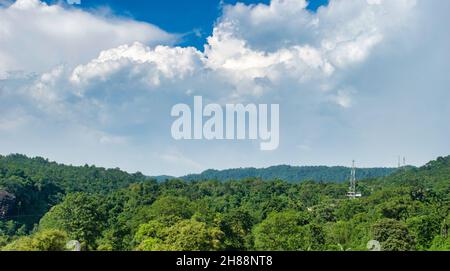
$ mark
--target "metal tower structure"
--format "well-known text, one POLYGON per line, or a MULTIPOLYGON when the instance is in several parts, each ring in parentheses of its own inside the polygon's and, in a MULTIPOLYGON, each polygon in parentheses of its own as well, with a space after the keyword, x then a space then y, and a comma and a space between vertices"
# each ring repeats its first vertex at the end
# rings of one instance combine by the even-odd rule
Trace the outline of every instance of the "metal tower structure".
POLYGON ((358 192, 356 192, 356 182, 357 184, 356 176, 356 172, 355 161, 353 160, 352 166, 350 179, 350 183, 349 192, 347 193, 347 197, 351 198, 349 199, 354 199, 362 197, 362 194, 358 192))
POLYGON ((398 169, 406 168, 406 157, 403 157, 403 159, 400 155, 398 158, 398 169))

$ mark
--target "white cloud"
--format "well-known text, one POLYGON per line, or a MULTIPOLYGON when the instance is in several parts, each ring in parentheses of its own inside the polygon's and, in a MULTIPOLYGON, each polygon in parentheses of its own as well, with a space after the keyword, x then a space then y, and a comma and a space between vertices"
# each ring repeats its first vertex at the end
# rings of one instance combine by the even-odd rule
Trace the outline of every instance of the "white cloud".
MULTIPOLYGON (((384 40, 388 41, 404 28, 414 9, 416 0, 378 1, 356 0, 352 1, 334 0, 325 8, 320 9, 316 15, 305 9, 307 4, 305 0, 291 0, 287 1, 273 0, 271 4, 225 6, 223 15, 218 21, 203 53, 191 48, 167 47, 159 46, 153 49, 138 43, 122 46, 104 51, 98 57, 87 64, 78 66, 72 74, 71 81, 77 83, 98 79, 104 81, 114 77, 119 71, 134 75, 138 74, 153 87, 160 85, 162 79, 178 80, 182 86, 193 82, 185 79, 198 71, 223 83, 228 90, 228 97, 262 96, 273 91, 279 91, 284 82, 291 82, 292 91, 303 87, 304 83, 315 80, 328 81, 328 86, 340 82, 332 82, 342 73, 346 73, 353 65, 361 63, 368 57, 373 49, 384 40)), ((345 104, 350 106, 351 95, 347 95, 345 104)), ((198 87, 197 77, 190 89, 198 87)), ((343 99, 336 99, 341 106, 343 99)))
POLYGON ((246 5, 240 4, 225 7, 224 14, 214 29, 214 33, 208 40, 206 47, 206 54, 209 66, 241 74, 245 70, 245 76, 255 77, 260 76, 268 76, 279 73, 290 75, 299 78, 308 78, 312 75, 321 76, 331 76, 335 70, 344 69, 350 65, 364 61, 370 53, 372 49, 384 39, 396 33, 407 21, 415 5, 415 0, 384 1, 370 2, 363 0, 348 1, 338 0, 331 1, 328 7, 320 9, 317 14, 313 14, 306 10, 306 0, 291 0, 287 1, 273 0, 270 5, 246 5))
POLYGON ((176 37, 167 33, 155 26, 145 23, 134 21, 129 19, 98 15, 73 8, 68 9, 58 5, 48 5, 38 0, 18 0, 10 6, 0 7, 0 74, 7 71, 20 70, 31 72, 43 72, 57 65, 63 64, 74 65, 85 62, 94 57, 102 50, 137 41, 151 45, 173 42, 176 37))
POLYGON ((91 60, 87 65, 80 65, 75 68, 70 79, 72 83, 78 84, 82 84, 94 79, 105 80, 112 77, 117 73, 125 69, 129 69, 131 73, 140 73, 148 83, 154 86, 158 86, 162 78, 182 80, 187 76, 192 75, 201 63, 201 54, 195 49, 190 47, 186 48, 176 47, 158 46, 153 49, 137 42, 130 46, 125 45, 112 49, 101 52, 98 58, 91 60), (141 66, 146 66, 146 73, 143 73, 137 69, 141 66))
POLYGON ((355 91, 350 89, 339 89, 336 94, 330 96, 330 99, 343 108, 349 108, 352 106, 353 102, 351 98, 351 95, 355 93, 355 91))

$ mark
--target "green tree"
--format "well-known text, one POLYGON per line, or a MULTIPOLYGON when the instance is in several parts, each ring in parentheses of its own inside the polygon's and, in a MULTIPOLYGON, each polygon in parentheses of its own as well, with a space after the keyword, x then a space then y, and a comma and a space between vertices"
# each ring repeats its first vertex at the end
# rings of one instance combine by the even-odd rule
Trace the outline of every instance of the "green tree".
POLYGON ((100 237, 105 225, 105 214, 100 207, 100 202, 98 197, 88 195, 84 193, 69 194, 62 203, 51 209, 43 218, 40 223, 39 229, 60 229, 68 233, 70 237, 86 244, 88 249, 94 249, 96 246, 96 239, 100 237))
POLYGON ((223 237, 223 232, 219 228, 215 227, 208 227, 205 222, 200 222, 193 220, 184 220, 179 222, 173 226, 167 229, 164 234, 166 236, 165 243, 175 247, 182 251, 200 251, 221 250, 221 241, 223 237))
POLYGON ((36 233, 30 237, 26 236, 18 239, 4 247, 3 250, 8 251, 61 251, 65 250, 65 246, 68 239, 66 233, 58 230, 45 230, 36 233))
POLYGON ((23 236, 25 237, 21 237, 15 240, 2 248, 2 251, 38 251, 32 244, 32 238, 28 236, 23 236))
POLYGON ((39 251, 63 251, 68 240, 68 236, 65 232, 57 230, 44 230, 37 233, 33 236, 31 243, 32 247, 39 251))
POLYGON ((309 223, 309 215, 306 213, 301 213, 293 211, 286 211, 279 213, 272 213, 254 229, 255 249, 259 250, 268 251, 272 250, 279 251, 299 251, 308 249, 307 230, 304 226, 309 223))
POLYGON ((248 211, 240 209, 234 209, 222 216, 220 223, 220 229, 224 232, 225 236, 224 245, 227 250, 244 250, 248 246, 249 240, 251 236, 251 230, 254 223, 253 219, 248 211))
POLYGON ((315 223, 311 223, 306 226, 306 228, 308 233, 306 237, 306 240, 308 244, 308 250, 319 251, 324 250, 326 242, 325 232, 324 231, 323 227, 319 224, 315 223))
POLYGON ((391 219, 382 219, 375 223, 372 228, 372 231, 374 239, 380 242, 382 247, 382 250, 387 251, 409 251, 414 250, 415 245, 413 239, 404 223, 391 219))
POLYGON ((430 215, 425 215, 423 216, 413 217, 407 220, 407 224, 408 228, 415 239, 417 246, 418 250, 425 250, 429 249, 434 238, 440 233, 441 227, 439 217, 430 215))
POLYGON ((445 237, 446 236, 438 235, 440 236, 436 236, 433 240, 431 246, 429 250, 432 251, 450 251, 450 238, 449 236, 445 237))
POLYGON ((367 206, 360 200, 345 200, 340 202, 336 212, 338 219, 341 220, 347 221, 351 219, 356 215, 362 213, 367 212, 367 206))
POLYGON ((183 220, 168 228, 160 229, 160 224, 154 223, 150 223, 141 227, 135 239, 143 239, 144 236, 147 236, 140 244, 137 249, 140 250, 147 250, 156 251, 161 250, 184 251, 204 251, 221 250, 221 241, 223 237, 223 233, 218 227, 208 227, 206 223, 197 221, 192 219, 188 220, 183 220), (158 238, 160 235, 161 239, 158 238))
POLYGON ((144 241, 148 239, 158 240, 162 238, 164 238, 163 235, 163 231, 165 228, 164 224, 156 220, 153 220, 148 223, 144 224, 141 225, 135 235, 134 241, 135 243, 140 244, 144 241))

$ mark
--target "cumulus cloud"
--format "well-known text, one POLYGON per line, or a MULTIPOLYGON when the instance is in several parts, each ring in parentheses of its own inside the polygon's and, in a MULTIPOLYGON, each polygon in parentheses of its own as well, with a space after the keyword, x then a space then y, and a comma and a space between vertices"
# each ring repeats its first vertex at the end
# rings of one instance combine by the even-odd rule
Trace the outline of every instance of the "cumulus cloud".
POLYGON ((92 59, 102 50, 137 41, 150 45, 175 42, 176 36, 170 34, 153 25, 128 19, 93 14, 73 8, 67 8, 57 5, 49 5, 38 0, 18 0, 8 6, 0 7, 0 74, 5 72, 21 70, 29 72, 43 72, 57 65, 64 64, 75 65, 92 59))
MULTIPOLYGON (((122 46, 102 52, 98 58, 94 59, 87 64, 78 66, 74 71, 71 78, 72 82, 80 83, 95 79, 105 80, 120 71, 128 70, 128 73, 143 72, 136 67, 147 67, 142 75, 152 86, 160 85, 161 77, 183 81, 187 75, 193 75, 197 69, 208 75, 215 73, 216 78, 228 83, 229 96, 243 96, 247 95, 260 96, 271 90, 277 90, 287 81, 293 82, 293 89, 299 88, 300 84, 314 80, 330 80, 336 73, 345 72, 350 66, 364 61, 377 44, 392 37, 406 25, 415 5, 415 0, 383 1, 372 1, 364 0, 346 1, 338 0, 332 1, 328 7, 319 9, 316 15, 306 9, 307 4, 305 0, 290 0, 286 1, 274 0, 270 4, 246 5, 239 3, 233 6, 226 6, 222 17, 218 20, 213 33, 208 39, 203 53, 192 48, 166 47, 159 46, 153 49, 138 43, 122 46)), ((352 99, 347 95, 346 100, 352 99)))
POLYGON ((195 49, 191 47, 185 48, 178 47, 158 46, 152 49, 140 43, 136 42, 130 46, 125 45, 112 49, 101 52, 98 58, 91 60, 87 65, 80 65, 75 68, 70 79, 72 83, 79 84, 87 83, 91 80, 97 79, 100 80, 107 80, 112 77, 117 73, 125 69, 129 69, 131 73, 139 72, 138 67, 146 66, 146 74, 141 74, 150 85, 158 86, 162 78, 178 80, 182 80, 187 76, 192 75, 200 64, 201 60, 201 54, 195 49))

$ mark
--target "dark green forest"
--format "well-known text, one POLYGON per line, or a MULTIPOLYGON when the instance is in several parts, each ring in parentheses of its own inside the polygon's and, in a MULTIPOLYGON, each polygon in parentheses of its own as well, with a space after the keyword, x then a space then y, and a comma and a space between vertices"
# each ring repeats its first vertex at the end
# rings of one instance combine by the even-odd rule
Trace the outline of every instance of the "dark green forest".
MULTIPOLYGON (((182 177, 181 178, 188 181, 207 180, 216 180, 223 181, 240 180, 248 178, 257 178, 263 180, 283 180, 289 182, 295 182, 311 180, 322 182, 343 182, 348 181, 350 168, 339 166, 332 167, 320 166, 297 166, 281 165, 261 169, 253 168, 249 168, 229 169, 220 171, 218 170, 207 170, 200 174, 193 174, 182 177)), ((357 172, 356 178, 360 179, 364 179, 382 177, 388 176, 396 171, 396 168, 360 168, 357 172)))
POLYGON ((363 198, 349 199, 345 196, 349 185, 341 180, 342 176, 328 176, 330 172, 316 173, 319 179, 298 177, 287 168, 285 173, 279 166, 279 173, 224 180, 213 175, 196 180, 176 179, 157 181, 139 173, 129 174, 118 169, 107 169, 90 166, 78 167, 62 165, 39 158, 30 158, 20 155, 0 156, 0 251, 19 251, 23 250, 40 251, 65 250, 68 240, 78 240, 84 250, 192 251, 228 250, 289 251, 344 251, 367 250, 367 241, 378 240, 385 251, 407 251, 450 250, 450 237, 448 233, 450 222, 450 157, 441 157, 419 168, 404 168, 393 172, 375 173, 381 175, 359 175, 358 190, 363 194, 363 198))

